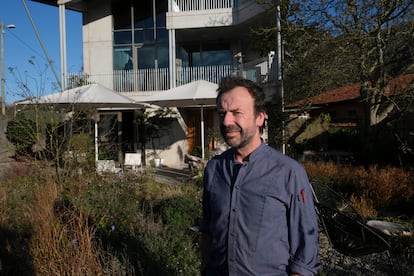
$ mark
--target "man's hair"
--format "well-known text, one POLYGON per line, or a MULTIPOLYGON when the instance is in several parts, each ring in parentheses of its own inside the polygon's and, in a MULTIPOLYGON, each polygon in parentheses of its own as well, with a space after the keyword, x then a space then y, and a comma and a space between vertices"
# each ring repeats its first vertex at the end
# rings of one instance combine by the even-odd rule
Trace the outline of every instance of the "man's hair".
POLYGON ((266 112, 265 101, 265 95, 263 90, 261 86, 254 82, 250 80, 244 78, 232 76, 228 76, 221 79, 217 90, 218 94, 217 93, 216 103, 218 104, 220 99, 222 95, 236 87, 243 87, 247 89, 247 90, 254 100, 254 106, 256 115, 261 112, 266 112))

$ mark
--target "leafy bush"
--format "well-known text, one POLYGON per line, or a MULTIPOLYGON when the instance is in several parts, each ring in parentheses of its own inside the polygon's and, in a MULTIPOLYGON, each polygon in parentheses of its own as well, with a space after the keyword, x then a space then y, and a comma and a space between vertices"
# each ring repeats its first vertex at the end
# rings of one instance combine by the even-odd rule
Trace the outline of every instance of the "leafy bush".
POLYGON ((24 118, 9 121, 7 126, 6 135, 7 139, 15 146, 16 155, 32 155, 32 147, 36 142, 37 140, 35 136, 36 134, 36 129, 34 121, 24 118))
POLYGON ((83 185, 77 187, 78 195, 72 197, 73 204, 86 213, 96 226, 96 233, 106 250, 116 252, 115 256, 123 256, 124 261, 134 267, 134 271, 139 271, 144 275, 196 275, 200 267, 200 263, 195 244, 198 237, 188 231, 189 227, 193 225, 194 218, 198 218, 200 206, 196 197, 197 193, 193 186, 185 185, 175 186, 153 182, 151 178, 134 177, 122 174, 110 174, 104 177, 99 177, 85 181, 83 185))
POLYGON ((75 134, 70 137, 67 146, 67 150, 64 154, 63 159, 63 168, 66 175, 70 175, 87 172, 92 172, 95 168, 95 160, 93 142, 93 138, 89 134, 83 133, 78 133, 80 134, 75 134))
POLYGON ((168 227, 180 231, 184 231, 196 223, 201 216, 201 206, 199 202, 195 199, 193 195, 189 194, 186 194, 179 197, 174 197, 167 199, 159 204, 155 209, 161 218, 163 223, 168 227))
POLYGON ((138 192, 138 185, 140 185, 140 179, 127 177, 122 174, 109 174, 102 177, 96 177, 88 179, 84 179, 83 185, 78 186, 78 192, 76 196, 72 194, 68 194, 69 200, 78 208, 84 212, 96 222, 98 231, 109 233, 111 232, 118 231, 129 233, 136 222, 139 205, 138 192))

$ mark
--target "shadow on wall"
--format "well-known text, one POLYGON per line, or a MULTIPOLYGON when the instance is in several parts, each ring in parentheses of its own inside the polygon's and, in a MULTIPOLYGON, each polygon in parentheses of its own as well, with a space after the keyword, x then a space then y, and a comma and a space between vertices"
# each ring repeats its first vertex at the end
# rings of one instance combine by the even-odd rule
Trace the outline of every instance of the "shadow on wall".
POLYGON ((149 154, 148 156, 150 159, 154 158, 158 158, 164 153, 169 150, 174 150, 174 154, 178 154, 178 156, 174 156, 174 160, 184 161, 184 154, 182 149, 179 145, 177 151, 173 148, 173 145, 179 142, 187 139, 186 134, 183 128, 180 124, 177 118, 161 118, 162 122, 158 130, 150 134, 148 138, 146 148, 149 154))

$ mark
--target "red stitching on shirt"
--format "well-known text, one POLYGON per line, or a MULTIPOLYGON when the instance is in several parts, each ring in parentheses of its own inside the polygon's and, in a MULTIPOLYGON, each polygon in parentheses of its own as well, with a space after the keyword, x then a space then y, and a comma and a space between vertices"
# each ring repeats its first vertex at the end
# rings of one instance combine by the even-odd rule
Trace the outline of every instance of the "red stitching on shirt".
POLYGON ((303 189, 299 192, 301 192, 302 199, 305 204, 306 202, 305 192, 303 189))

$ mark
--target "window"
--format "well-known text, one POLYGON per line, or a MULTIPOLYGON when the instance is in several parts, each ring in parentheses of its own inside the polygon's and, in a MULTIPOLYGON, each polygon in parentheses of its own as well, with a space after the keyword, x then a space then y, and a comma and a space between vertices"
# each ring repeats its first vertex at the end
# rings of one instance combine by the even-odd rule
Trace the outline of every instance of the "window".
POLYGON ((166 29, 166 15, 168 4, 168 0, 134 0, 132 1, 118 1, 112 5, 112 10, 114 21, 113 39, 114 47, 114 70, 131 69, 165 68, 169 66, 168 47, 168 32, 166 29))
POLYGON ((133 62, 132 56, 132 52, 131 47, 127 46, 123 46, 121 47, 114 47, 114 70, 127 70, 132 69, 131 66, 133 62))
POLYGON ((224 65, 230 65, 232 61, 231 52, 227 45, 196 45, 198 46, 191 45, 180 47, 180 57, 184 64, 188 64, 188 66, 201 66, 224 65))

